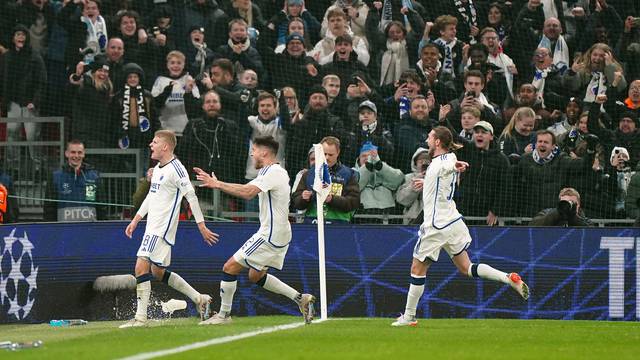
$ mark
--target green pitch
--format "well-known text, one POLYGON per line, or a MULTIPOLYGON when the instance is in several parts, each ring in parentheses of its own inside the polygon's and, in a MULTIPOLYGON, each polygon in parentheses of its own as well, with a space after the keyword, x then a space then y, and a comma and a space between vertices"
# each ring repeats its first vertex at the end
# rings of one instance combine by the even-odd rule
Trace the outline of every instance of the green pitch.
MULTIPOLYGON (((640 352, 640 322, 506 320, 421 319, 417 328, 391 328, 392 319, 370 319, 354 318, 333 320, 270 333, 175 354, 164 358, 181 359, 366 359, 533 359, 637 359, 640 352)), ((300 318, 285 316, 236 317, 232 324, 221 326, 197 326, 196 318, 176 319, 153 323, 149 328, 117 329, 122 322, 92 322, 86 326, 63 328, 53 328, 46 325, 0 325, 0 341, 44 341, 44 347, 36 349, 26 349, 15 352, 0 350, 0 359, 112 359, 161 350, 280 325, 300 322, 300 318)))

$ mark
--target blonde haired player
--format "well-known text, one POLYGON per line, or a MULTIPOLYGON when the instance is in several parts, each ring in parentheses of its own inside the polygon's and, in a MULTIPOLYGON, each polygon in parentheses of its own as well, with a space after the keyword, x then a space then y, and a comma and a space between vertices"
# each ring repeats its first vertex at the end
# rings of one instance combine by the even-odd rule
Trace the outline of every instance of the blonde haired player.
POLYGON ((307 324, 313 320, 315 296, 308 294, 302 294, 274 276, 266 273, 269 267, 281 270, 292 236, 288 216, 290 196, 289 178, 286 170, 277 163, 276 157, 279 147, 278 142, 271 136, 255 137, 252 142, 251 153, 255 168, 259 170, 256 178, 246 184, 233 184, 220 181, 213 174, 209 175, 201 169, 194 168, 198 180, 204 181, 202 186, 220 190, 228 194, 248 200, 259 195, 259 209, 260 229, 223 265, 223 275, 220 285, 221 306, 219 312, 207 320, 201 322, 200 325, 223 324, 231 322, 230 312, 237 285, 237 276, 247 268, 249 280, 267 290, 287 297, 297 304, 307 324))
POLYGON ((209 245, 215 244, 218 240, 218 235, 212 232, 207 228, 195 193, 185 168, 175 156, 173 152, 176 146, 176 136, 171 130, 161 130, 156 132, 152 141, 149 146, 151 151, 151 158, 159 162, 153 171, 149 192, 137 213, 124 232, 130 239, 140 220, 147 216, 147 222, 144 236, 137 254, 137 259, 135 267, 137 300, 137 310, 134 318, 119 327, 123 328, 145 326, 147 321, 147 311, 151 288, 150 282, 153 277, 160 280, 187 296, 196 304, 202 320, 207 316, 211 299, 209 295, 199 293, 177 274, 167 270, 171 259, 171 250, 175 243, 175 237, 179 220, 180 204, 184 196, 188 201, 203 239, 209 245))
POLYGON ((453 200, 458 174, 464 172, 469 166, 467 162, 458 161, 453 151, 460 147, 453 142, 453 136, 447 127, 438 126, 429 133, 427 140, 430 155, 432 160, 426 171, 424 179, 414 179, 415 185, 423 188, 424 219, 418 234, 418 240, 414 248, 411 270, 411 282, 408 293, 405 313, 396 319, 391 326, 417 326, 416 311, 418 302, 424 291, 427 271, 431 264, 437 261, 442 248, 446 251, 459 271, 466 276, 491 280, 508 284, 514 289, 526 300, 529 296, 529 289, 517 273, 505 273, 485 264, 472 264, 466 251, 472 240, 461 214, 457 210, 453 200))

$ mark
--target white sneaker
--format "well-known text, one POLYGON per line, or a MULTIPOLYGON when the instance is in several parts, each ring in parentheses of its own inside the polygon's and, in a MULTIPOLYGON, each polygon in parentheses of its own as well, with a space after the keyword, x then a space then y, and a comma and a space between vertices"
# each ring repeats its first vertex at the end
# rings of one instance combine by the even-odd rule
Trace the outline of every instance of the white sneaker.
POLYGON ((308 324, 314 319, 315 311, 314 306, 315 300, 315 296, 308 294, 302 294, 301 299, 299 305, 299 309, 303 316, 305 323, 308 324))
POLYGON ((517 291, 524 300, 528 300, 530 293, 529 288, 527 285, 521 278, 518 273, 509 273, 508 276, 509 282, 512 288, 517 291))
POLYGON ((232 320, 231 316, 224 316, 218 313, 217 313, 212 316, 206 320, 199 322, 199 325, 215 325, 228 324, 232 322, 232 320))
POLYGON ((211 316, 210 305, 212 301, 212 297, 206 294, 200 294, 199 299, 196 303, 197 309, 200 316, 201 321, 208 320, 211 316))
POLYGON ((391 325, 391 326, 396 327, 408 326, 415 327, 417 326, 418 322, 415 318, 415 317, 410 320, 405 319, 404 315, 400 313, 400 315, 391 325))
POLYGON ((121 329, 125 328, 138 327, 143 327, 147 326, 147 320, 139 320, 135 318, 131 320, 130 320, 123 324, 118 327, 121 329))

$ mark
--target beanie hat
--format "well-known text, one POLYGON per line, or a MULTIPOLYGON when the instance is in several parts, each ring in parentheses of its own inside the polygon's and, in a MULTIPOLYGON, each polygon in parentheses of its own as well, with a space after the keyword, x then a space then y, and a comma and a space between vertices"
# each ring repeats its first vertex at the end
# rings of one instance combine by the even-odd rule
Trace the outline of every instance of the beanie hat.
POLYGON ((373 145, 370 141, 366 141, 362 146, 360 149, 360 150, 359 154, 363 154, 362 153, 378 149, 378 146, 373 145))
POLYGON ((319 93, 323 94, 327 99, 329 97, 325 88, 319 85, 314 85, 309 92, 308 95, 310 97, 314 94, 319 93))
POLYGON ((123 67, 123 72, 125 79, 131 74, 134 73, 138 75, 140 79, 140 83, 142 83, 144 79, 145 73, 144 75, 144 71, 138 64, 134 63, 129 63, 124 66, 123 67))

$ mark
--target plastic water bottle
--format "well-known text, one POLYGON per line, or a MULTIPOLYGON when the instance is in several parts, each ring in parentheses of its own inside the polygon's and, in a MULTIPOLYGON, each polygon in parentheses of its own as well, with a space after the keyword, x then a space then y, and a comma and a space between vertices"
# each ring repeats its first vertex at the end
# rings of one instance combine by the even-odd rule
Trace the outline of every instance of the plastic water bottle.
POLYGON ((62 319, 60 320, 51 320, 50 322, 50 326, 57 327, 74 326, 87 325, 88 321, 80 319, 62 319))
POLYGON ((399 114, 400 118, 404 117, 404 115, 408 113, 410 108, 410 101, 406 96, 402 96, 399 100, 399 114))
POLYGON ((173 313, 174 311, 186 309, 187 305, 186 301, 182 300, 172 299, 166 302, 162 302, 161 304, 163 312, 168 313, 173 313))

